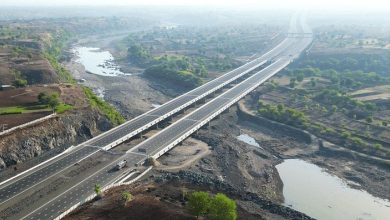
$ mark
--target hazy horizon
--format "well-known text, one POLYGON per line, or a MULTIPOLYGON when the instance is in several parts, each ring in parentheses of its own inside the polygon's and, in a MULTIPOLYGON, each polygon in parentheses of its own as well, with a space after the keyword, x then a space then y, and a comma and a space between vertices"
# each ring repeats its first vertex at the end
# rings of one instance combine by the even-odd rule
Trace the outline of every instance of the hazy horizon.
POLYGON ((311 0, 296 0, 292 1, 286 0, 261 1, 251 0, 191 0, 184 1, 180 0, 167 0, 163 1, 155 0, 115 0, 108 2, 105 0, 95 0, 93 2, 86 0, 58 0, 54 2, 50 0, 2 0, 0 6, 24 6, 29 7, 34 6, 38 7, 47 6, 206 6, 212 8, 224 8, 229 7, 255 9, 305 9, 338 10, 336 11, 344 10, 348 11, 353 10, 359 10, 370 11, 374 10, 385 11, 390 10, 390 2, 385 0, 350 0, 346 1, 330 0, 319 0, 315 1, 311 0))

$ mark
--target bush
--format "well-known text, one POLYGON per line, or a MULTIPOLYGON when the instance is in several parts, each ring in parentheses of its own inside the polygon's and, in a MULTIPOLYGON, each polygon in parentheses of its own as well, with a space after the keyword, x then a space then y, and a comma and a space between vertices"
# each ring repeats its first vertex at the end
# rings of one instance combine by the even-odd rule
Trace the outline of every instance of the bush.
POLYGON ((97 196, 101 196, 102 192, 102 188, 101 185, 97 184, 95 184, 94 188, 94 192, 95 192, 97 196))
POLYGON ((366 120, 367 123, 372 123, 373 122, 373 118, 371 117, 367 117, 366 120))
POLYGON ((25 87, 27 84, 27 80, 23 79, 16 79, 13 83, 14 86, 18 88, 25 87))
POLYGON ((380 150, 382 147, 382 145, 378 143, 377 143, 373 145, 374 149, 376 150, 380 150))
POLYGON ((290 78, 289 88, 290 86, 290 88, 294 88, 296 84, 296 78, 290 78))
POLYGON ((133 195, 129 192, 126 191, 122 193, 122 199, 124 202, 125 207, 127 203, 133 200, 134 196, 133 198, 133 195))

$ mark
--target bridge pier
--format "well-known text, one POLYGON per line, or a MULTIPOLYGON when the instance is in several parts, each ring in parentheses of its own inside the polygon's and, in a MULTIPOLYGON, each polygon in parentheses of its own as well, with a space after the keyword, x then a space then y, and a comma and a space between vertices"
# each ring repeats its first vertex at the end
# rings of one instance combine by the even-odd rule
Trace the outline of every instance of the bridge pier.
POLYGON ((151 128, 154 129, 159 129, 159 124, 157 123, 151 128))
POLYGON ((142 133, 142 131, 140 132, 134 137, 138 138, 142 138, 143 131, 142 133))

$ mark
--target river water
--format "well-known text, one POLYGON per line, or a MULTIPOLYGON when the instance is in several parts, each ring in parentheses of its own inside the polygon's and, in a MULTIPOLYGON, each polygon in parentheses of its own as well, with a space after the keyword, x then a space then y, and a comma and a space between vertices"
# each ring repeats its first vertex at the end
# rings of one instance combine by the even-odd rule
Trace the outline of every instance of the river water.
POLYGON ((351 188, 341 179, 328 173, 321 168, 313 164, 297 159, 289 159, 276 166, 284 185, 283 190, 283 194, 285 198, 285 205, 302 212, 314 218, 326 220, 386 220, 390 219, 390 201, 372 196, 368 192, 351 188))
POLYGON ((238 136, 237 135, 237 139, 250 145, 253 146, 257 147, 262 149, 255 139, 247 134, 242 134, 238 136))
POLYGON ((127 73, 123 73, 119 68, 114 62, 114 58, 109 51, 103 51, 99 48, 89 47, 76 47, 72 50, 78 57, 76 61, 84 66, 87 72, 94 74, 105 76, 132 75, 127 73))

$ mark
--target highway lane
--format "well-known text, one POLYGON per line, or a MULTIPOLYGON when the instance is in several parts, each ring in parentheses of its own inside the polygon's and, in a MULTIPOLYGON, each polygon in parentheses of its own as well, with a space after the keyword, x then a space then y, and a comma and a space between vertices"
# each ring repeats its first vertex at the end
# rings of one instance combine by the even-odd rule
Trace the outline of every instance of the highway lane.
POLYGON ((126 159, 130 162, 130 166, 134 164, 139 163, 145 160, 146 156, 139 155, 137 149, 141 148, 145 149, 147 155, 156 156, 160 156, 162 152, 166 151, 167 146, 173 146, 188 136, 197 129, 202 126, 222 111, 232 105, 267 79, 278 72, 290 63, 291 59, 290 54, 300 52, 310 43, 311 39, 304 39, 289 48, 291 49, 282 54, 274 63, 245 80, 207 103, 193 112, 161 131, 149 139, 141 143, 134 148, 129 150, 127 154, 110 163, 102 169, 74 186, 33 211, 28 215, 23 217, 23 219, 44 219, 56 217, 64 211, 76 204, 82 202, 83 198, 93 195, 93 188, 94 184, 109 185, 116 178, 120 175, 120 172, 113 172, 112 170, 115 164, 121 160, 126 159))
POLYGON ((287 57, 279 59, 269 66, 255 74, 246 80, 219 96, 204 105, 165 129, 161 131, 152 137, 141 143, 134 148, 133 151, 137 149, 143 149, 147 155, 154 157, 159 157, 158 153, 165 148, 176 141, 179 142, 190 135, 193 132, 208 122, 206 119, 225 107, 230 105, 228 103, 234 103, 236 98, 244 95, 256 87, 266 79, 270 77, 286 66, 290 63, 290 59, 287 57))
MULTIPOLYGON (((53 219, 60 215, 61 213, 75 205, 84 202, 85 198, 86 198, 94 194, 94 185, 97 184, 104 186, 108 185, 114 182, 117 178, 121 176, 122 172, 116 171, 115 168, 115 164, 119 161, 125 159, 129 161, 142 161, 146 157, 138 154, 126 154, 126 155, 117 160, 113 161, 89 177, 78 183, 77 183, 72 187, 55 197, 50 200, 36 209, 31 211, 29 215, 23 216, 15 216, 11 219, 43 219, 53 219)), ((129 167, 128 169, 122 170, 127 172, 133 168, 129 167)))
POLYGON ((136 135, 146 129, 178 111, 190 105, 195 101, 200 99, 222 87, 226 84, 246 74, 256 68, 283 51, 289 46, 295 43, 297 39, 287 39, 271 50, 264 55, 240 67, 185 94, 174 99, 169 102, 134 119, 80 145, 70 152, 38 168, 0 186, 0 205, 52 176, 57 174, 69 167, 80 160, 90 156, 100 150, 99 148, 112 144, 116 145, 136 135), (122 139, 122 141, 117 140, 122 139))

